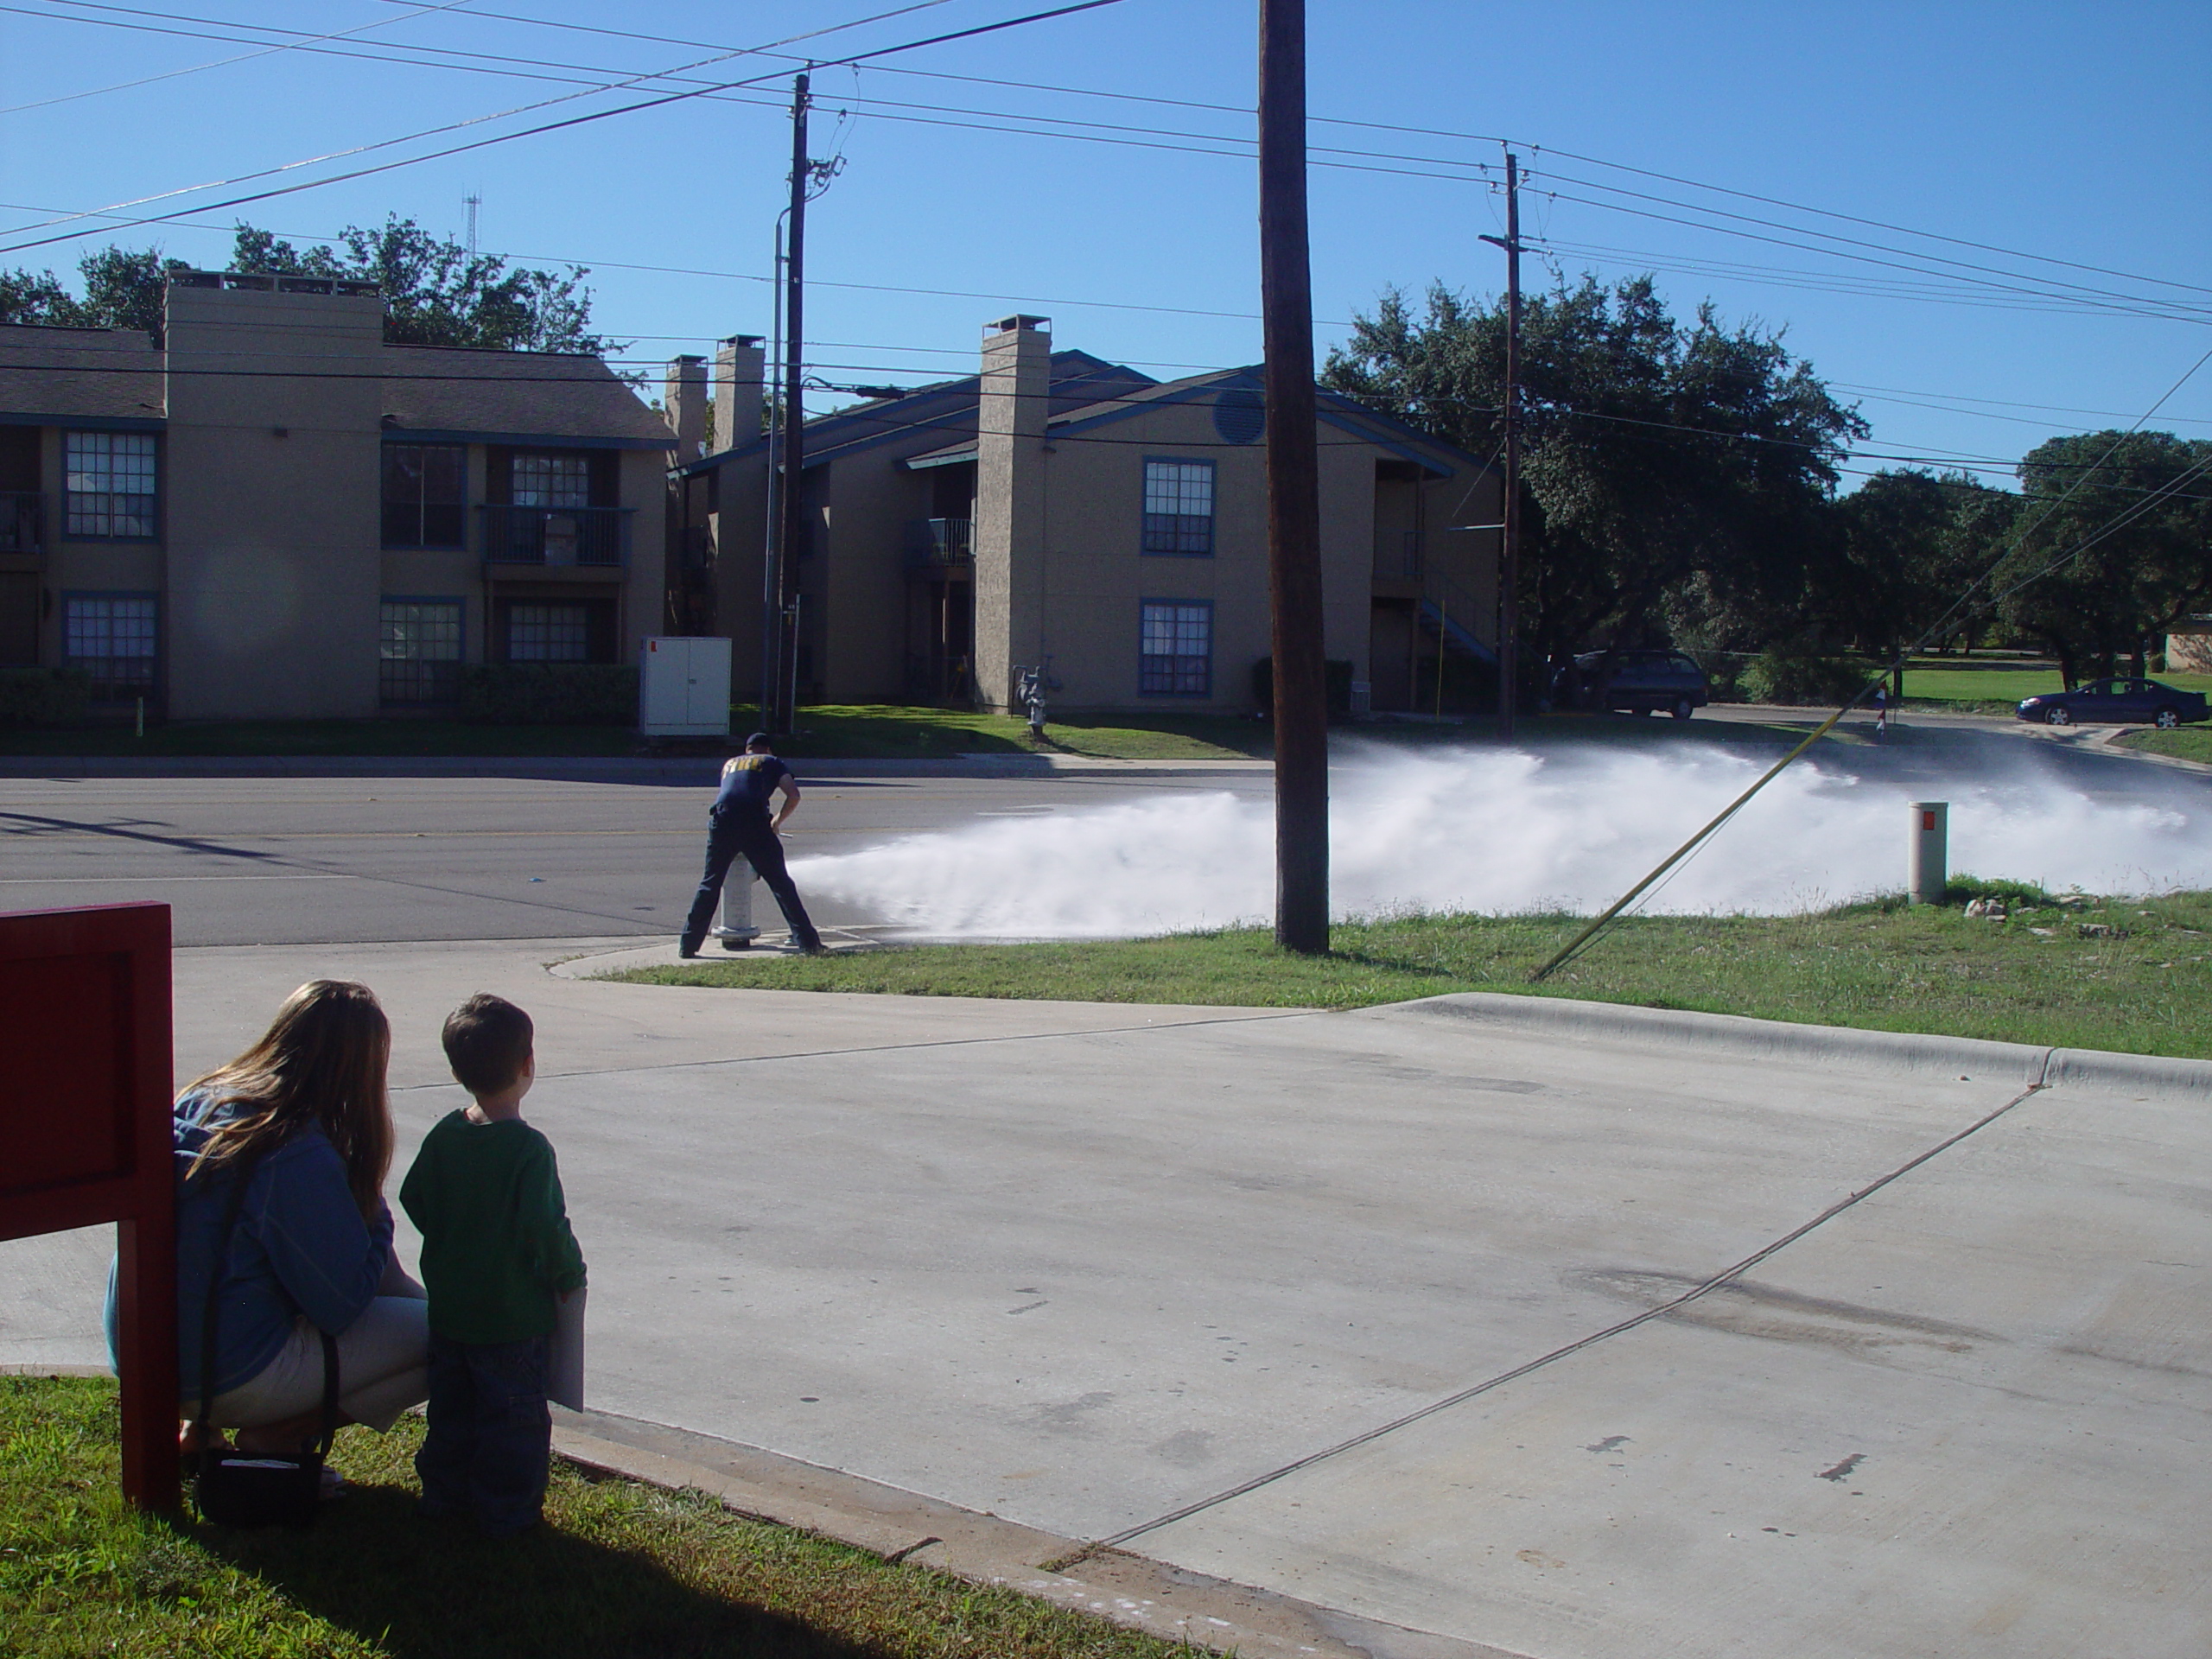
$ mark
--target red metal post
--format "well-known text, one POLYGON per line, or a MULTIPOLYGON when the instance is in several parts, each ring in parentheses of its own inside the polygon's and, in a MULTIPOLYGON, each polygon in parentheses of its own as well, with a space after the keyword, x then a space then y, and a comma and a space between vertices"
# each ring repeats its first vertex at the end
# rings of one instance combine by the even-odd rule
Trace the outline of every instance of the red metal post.
POLYGON ((167 905, 140 904, 0 915, 0 1003, 9 1013, 0 1045, 0 1141, 10 1147, 9 1166, 0 1177, 0 1239, 118 1223, 118 1357, 122 1386, 122 1479, 125 1495, 142 1509, 172 1510, 178 1504, 176 1286, 171 1104, 170 912, 167 905))

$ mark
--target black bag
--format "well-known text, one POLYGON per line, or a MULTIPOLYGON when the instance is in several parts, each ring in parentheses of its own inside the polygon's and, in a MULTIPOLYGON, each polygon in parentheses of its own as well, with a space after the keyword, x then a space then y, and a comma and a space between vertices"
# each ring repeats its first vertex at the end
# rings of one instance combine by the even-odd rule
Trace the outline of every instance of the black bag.
MULTIPOLYGON (((313 1522, 320 1505, 322 1469, 335 1437, 340 1387, 338 1352, 334 1338, 327 1332, 321 1333, 325 1370, 321 1438, 312 1450, 289 1453, 257 1453, 211 1446, 199 1451, 192 1484, 194 1505, 204 1521, 231 1527, 249 1528, 283 1524, 302 1529, 313 1522)), ((257 1160, 239 1166, 213 1254, 202 1327, 200 1421, 203 1436, 209 1432, 219 1290, 234 1231, 257 1160)))

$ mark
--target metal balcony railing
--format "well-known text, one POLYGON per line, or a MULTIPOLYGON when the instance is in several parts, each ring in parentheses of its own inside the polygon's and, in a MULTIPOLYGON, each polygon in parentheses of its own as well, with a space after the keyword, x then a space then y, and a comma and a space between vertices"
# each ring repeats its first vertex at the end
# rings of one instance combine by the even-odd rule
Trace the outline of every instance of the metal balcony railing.
POLYGON ((555 566, 623 567, 629 562, 632 518, 635 509, 615 507, 551 508, 486 503, 480 510, 483 516, 483 556, 486 562, 555 566))
POLYGON ((971 519, 934 518, 909 520, 905 527, 905 560, 909 568, 918 569, 971 564, 974 557, 971 519))
POLYGON ((38 554, 43 550, 44 523, 44 496, 38 492, 0 492, 0 554, 38 554))

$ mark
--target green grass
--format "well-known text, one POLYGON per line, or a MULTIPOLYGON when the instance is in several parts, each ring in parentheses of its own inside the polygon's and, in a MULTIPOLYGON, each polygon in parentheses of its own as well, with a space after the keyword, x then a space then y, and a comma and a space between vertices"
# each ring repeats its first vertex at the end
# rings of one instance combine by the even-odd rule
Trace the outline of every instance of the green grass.
MULTIPOLYGON (((639 754, 645 746, 628 728, 498 725, 410 720, 202 721, 150 725, 142 739, 129 721, 63 728, 0 730, 0 753, 26 756, 302 756, 397 757, 450 756, 600 757, 639 754)), ((1044 743, 1033 741, 1025 720, 926 708, 861 705, 803 707, 795 734, 778 747, 785 755, 809 759, 950 758, 975 753, 1051 753, 1132 759, 1219 759, 1267 755, 1272 735, 1263 722, 1211 716, 1080 716, 1052 722, 1044 743)), ((733 713, 733 749, 749 728, 752 710, 741 707, 733 713)))
POLYGON ((2212 726, 2197 725, 2167 731, 2146 730, 2127 733, 2118 741, 2123 747, 2212 765, 2212 726))
POLYGON ((1947 906, 1911 907, 1885 900, 1794 917, 1630 917, 1537 988, 1526 976, 1583 924, 1569 916, 1405 916, 1337 926, 1326 958, 1282 954, 1262 931, 1235 930, 1128 941, 895 948, 815 958, 747 957, 627 971, 615 978, 671 985, 1176 1004, 1344 1008, 1469 990, 1551 995, 1813 1023, 2212 1058, 2212 893, 2141 900, 2036 904, 2000 924, 1964 918, 1962 902, 1986 885, 1962 880, 1947 906))
POLYGON ((141 739, 130 721, 64 728, 0 730, 0 753, 23 756, 149 756, 157 757, 333 756, 347 757, 507 756, 620 756, 638 753, 640 741, 635 731, 621 727, 510 726, 410 719, 404 720, 195 721, 149 725, 141 739))
POLYGON ((1001 1590, 988 1589, 796 1531, 737 1518, 706 1496, 587 1478, 556 1460, 545 1528, 504 1544, 484 1541, 464 1524, 417 1521, 410 1459, 419 1442, 420 1420, 407 1418, 388 1437, 344 1430, 336 1462, 358 1488, 307 1530, 240 1532, 137 1516, 118 1497, 117 1388, 107 1380, 0 1377, 0 1652, 13 1659, 79 1659, 94 1654, 202 1656, 213 1659, 696 1659, 741 1655, 778 1658, 1160 1659, 1194 1651, 1001 1590))
MULTIPOLYGON (((792 736, 779 745, 779 753, 798 759, 945 758, 979 753, 1052 753, 1120 759, 1211 759, 1263 757, 1272 752, 1271 731, 1263 722, 1224 716, 1099 715, 1052 719, 1043 742, 1033 740, 1025 719, 968 711, 893 705, 808 705, 798 709, 792 736)), ((732 730, 741 738, 751 720, 751 709, 736 709, 732 730)))
MULTIPOLYGON (((2056 664, 2042 659, 1993 654, 1962 658, 1921 658, 1907 665, 1904 690, 1908 701, 1953 705, 1979 712, 2011 713, 2022 698, 2064 690, 2056 664)), ((2178 689, 2212 692, 2212 675, 2158 674, 2152 677, 2178 689)))

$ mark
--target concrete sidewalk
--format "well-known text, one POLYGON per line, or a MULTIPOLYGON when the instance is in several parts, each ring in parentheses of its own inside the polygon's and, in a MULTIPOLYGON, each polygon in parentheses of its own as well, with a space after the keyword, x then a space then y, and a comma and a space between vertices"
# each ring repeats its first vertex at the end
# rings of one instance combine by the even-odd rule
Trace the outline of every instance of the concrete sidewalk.
MULTIPOLYGON (((1857 1044, 1850 1033, 1737 1027, 1492 997, 1334 1014, 685 990, 550 976, 542 964, 590 945, 239 949, 179 953, 180 1068, 233 1052, 308 972, 359 972, 394 1013, 396 1103, 408 1145, 458 1099, 435 1050, 436 1020, 467 990, 503 990, 537 1015, 543 1071, 529 1110, 556 1143, 593 1280, 590 1443, 674 1471, 704 1468, 743 1504, 881 1540, 883 1547, 1259 1651, 1604 1656, 2202 1655, 2212 1630, 2212 1489, 2195 1467, 2212 1409, 2211 1259, 2202 1209, 2212 1135, 2191 1071, 2113 1066, 2002 1045, 1857 1044)), ((0 1360, 94 1359, 104 1237, 1 1246, 0 1360)))

